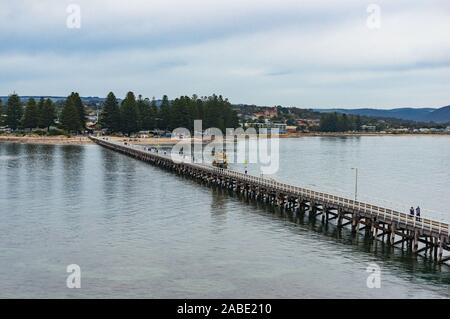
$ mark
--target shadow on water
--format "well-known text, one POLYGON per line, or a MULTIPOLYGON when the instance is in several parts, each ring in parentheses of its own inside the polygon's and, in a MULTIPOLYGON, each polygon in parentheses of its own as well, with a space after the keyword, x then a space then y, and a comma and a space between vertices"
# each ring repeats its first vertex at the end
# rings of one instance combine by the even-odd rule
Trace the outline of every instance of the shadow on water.
POLYGON ((351 253, 364 254, 364 259, 371 259, 374 263, 378 260, 386 265, 400 277, 408 279, 421 279, 425 281, 441 284, 450 285, 450 277, 448 273, 450 269, 448 265, 437 264, 434 260, 429 257, 413 255, 407 248, 393 247, 379 240, 372 240, 364 236, 363 233, 353 234, 349 228, 339 228, 333 223, 324 224, 316 217, 309 217, 308 213, 294 213, 277 207, 273 207, 266 204, 247 199, 228 190, 218 189, 214 189, 214 192, 220 192, 225 195, 240 201, 254 208, 254 213, 273 219, 280 221, 292 223, 291 225, 300 226, 300 229, 296 227, 285 227, 286 230, 298 234, 303 230, 313 231, 315 236, 319 236, 319 239, 330 243, 342 245, 351 245, 352 249, 351 253))
MULTIPOLYGON (((412 255, 409 251, 391 247, 382 241, 373 241, 366 238, 361 234, 355 235, 347 228, 339 229, 333 224, 322 224, 320 220, 308 218, 308 214, 301 215, 288 212, 253 201, 245 200, 240 196, 232 192, 218 188, 210 187, 211 201, 211 217, 219 229, 226 221, 229 204, 243 205, 253 207, 252 213, 266 218, 270 222, 279 222, 284 231, 289 232, 300 237, 308 234, 324 246, 324 252, 334 253, 338 252, 347 259, 352 260, 356 263, 359 261, 379 263, 388 271, 397 277, 409 281, 422 281, 426 284, 450 285, 449 268, 445 265, 438 265, 429 259, 412 255)), ((131 174, 136 174, 135 166, 138 161, 129 161, 126 155, 117 154, 121 172, 120 176, 131 174), (122 158, 127 160, 122 163, 122 158)), ((165 170, 159 169, 163 174, 169 176, 177 176, 196 188, 205 187, 187 176, 177 175, 165 170)), ((133 191, 133 185, 129 185, 127 191, 133 191)), ((106 150, 105 156, 113 152, 106 150)))
POLYGON ((227 217, 227 211, 226 207, 227 199, 227 195, 221 192, 215 191, 214 190, 211 194, 212 199, 211 202, 211 217, 215 225, 221 227, 225 225, 226 225, 227 217))
POLYGON ((54 183, 55 183, 54 178, 55 155, 57 149, 55 145, 41 145, 39 149, 39 154, 41 154, 38 162, 37 163, 38 169, 45 172, 45 174, 41 174, 40 178, 44 188, 50 193, 51 193, 54 183))
MULTIPOLYGON (((294 213, 259 202, 253 200, 245 199, 241 196, 229 190, 222 189, 217 187, 209 187, 211 191, 212 201, 211 207, 215 221, 219 221, 219 225, 226 220, 226 199, 231 198, 242 204, 250 206, 254 208, 253 213, 266 217, 273 221, 282 221, 284 229, 297 235, 304 234, 304 230, 309 231, 319 240, 335 245, 340 245, 342 249, 342 254, 349 254, 348 258, 369 260, 375 263, 380 262, 392 272, 400 278, 407 280, 422 280, 426 282, 441 285, 450 285, 450 276, 448 275, 450 268, 448 265, 439 265, 430 258, 421 255, 417 256, 411 253, 407 248, 393 247, 379 240, 372 240, 365 237, 363 233, 353 234, 349 228, 345 227, 342 230, 332 223, 324 224, 318 218, 309 218, 308 213, 302 214, 298 213, 294 213)), ((185 176, 177 176, 197 187, 204 187, 197 182, 185 176)), ((328 247, 328 249, 334 249, 334 247, 328 247)), ((166 171, 167 175, 172 173, 166 171)))
POLYGON ((115 194, 117 189, 118 171, 118 158, 116 154, 106 149, 101 148, 100 153, 101 151, 101 159, 103 166, 102 165, 103 173, 103 185, 104 195, 107 200, 107 204, 111 200, 115 198, 115 194))
POLYGON ((72 196, 80 192, 82 184, 81 181, 82 174, 79 173, 83 171, 84 163, 84 155, 85 149, 82 147, 69 145, 61 146, 61 150, 63 162, 64 182, 65 187, 72 192, 72 196))
MULTIPOLYGON (((64 145, 59 148, 62 155, 63 179, 63 187, 65 188, 64 195, 64 203, 74 212, 80 211, 82 202, 83 184, 83 175, 85 148, 74 145, 64 145)), ((81 216, 77 213, 71 214, 64 214, 64 218, 68 220, 68 225, 70 225, 71 229, 75 231, 80 224, 81 220, 81 216)))

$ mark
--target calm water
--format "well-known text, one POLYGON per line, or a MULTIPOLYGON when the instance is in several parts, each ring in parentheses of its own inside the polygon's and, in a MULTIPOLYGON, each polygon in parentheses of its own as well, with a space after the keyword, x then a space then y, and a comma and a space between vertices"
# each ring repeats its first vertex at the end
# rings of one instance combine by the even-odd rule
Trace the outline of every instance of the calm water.
MULTIPOLYGON (((389 251, 382 243, 370 244, 359 238, 352 238, 347 230, 339 236, 333 226, 324 229, 321 224, 296 220, 254 204, 249 204, 226 193, 216 191, 144 163, 96 146, 57 146, 0 144, 0 297, 137 297, 141 298, 262 297, 304 298, 315 297, 409 298, 413 297, 450 298, 450 267, 434 265, 421 258, 415 258, 400 250, 389 251), (82 272, 82 289, 66 289, 66 266, 70 264, 79 264, 82 272), (380 289, 368 289, 366 267, 375 261, 382 269, 380 289)), ((420 204, 428 215, 449 219, 450 209, 450 137, 362 137, 358 138, 317 138, 287 139, 281 141, 281 168, 276 178, 297 184, 353 196, 354 174, 350 167, 359 167, 359 198, 374 201, 387 201, 400 207, 420 204)), ((258 169, 250 165, 249 171, 257 173, 258 169)))

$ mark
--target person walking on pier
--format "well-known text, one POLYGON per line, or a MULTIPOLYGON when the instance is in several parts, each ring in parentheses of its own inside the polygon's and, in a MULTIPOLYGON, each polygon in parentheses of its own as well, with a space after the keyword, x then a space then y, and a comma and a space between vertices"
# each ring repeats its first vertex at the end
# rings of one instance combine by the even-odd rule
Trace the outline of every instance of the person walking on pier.
POLYGON ((410 212, 410 217, 414 217, 415 213, 414 214, 414 209, 411 205, 410 212))
POLYGON ((420 221, 421 219, 420 217, 421 211, 419 206, 417 206, 416 211, 416 220, 420 221))

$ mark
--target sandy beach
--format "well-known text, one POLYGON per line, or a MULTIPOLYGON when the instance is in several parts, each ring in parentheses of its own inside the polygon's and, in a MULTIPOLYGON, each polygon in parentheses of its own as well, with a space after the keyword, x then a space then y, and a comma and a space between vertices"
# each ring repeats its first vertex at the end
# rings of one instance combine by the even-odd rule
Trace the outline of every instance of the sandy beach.
POLYGON ((0 135, 0 142, 10 143, 33 144, 69 145, 79 145, 92 144, 92 141, 88 137, 82 136, 78 136, 68 137, 63 135, 59 136, 49 136, 27 135, 23 136, 5 135, 0 135))
MULTIPOLYGON (((74 136, 68 137, 63 135, 55 136, 47 136, 31 135, 19 136, 8 134, 6 135, 0 135, 0 142, 10 143, 33 144, 62 145, 79 145, 94 144, 87 136, 74 136)), ((374 132, 372 133, 368 132, 354 133, 330 133, 318 132, 302 133, 291 133, 278 136, 281 138, 296 138, 316 136, 317 137, 340 137, 363 136, 392 136, 415 135, 450 136, 450 134, 403 134, 379 133, 374 132)), ((174 144, 179 142, 182 140, 173 139, 166 137, 159 137, 133 138, 114 136, 108 136, 109 139, 116 141, 127 142, 135 144, 148 145, 165 145, 174 144)), ((203 141, 207 143, 208 139, 203 141)), ((186 143, 189 139, 185 139, 186 143)))
MULTIPOLYGON (((46 136, 32 135, 18 136, 7 134, 9 135, 0 135, 0 143, 4 142, 5 143, 36 144, 57 145, 79 145, 94 144, 87 136, 74 136, 68 137, 63 135, 55 136, 46 136)), ((126 141, 135 144, 174 144, 175 141, 168 138, 138 138, 116 137, 107 137, 112 140, 117 141, 126 141)))

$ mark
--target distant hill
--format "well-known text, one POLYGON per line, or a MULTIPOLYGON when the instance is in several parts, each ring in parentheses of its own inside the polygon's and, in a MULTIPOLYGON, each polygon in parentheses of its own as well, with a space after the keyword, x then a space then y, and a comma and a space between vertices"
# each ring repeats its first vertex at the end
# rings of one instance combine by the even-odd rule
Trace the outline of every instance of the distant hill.
POLYGON ((437 109, 430 113, 428 115, 426 118, 429 122, 430 121, 438 123, 445 123, 450 122, 450 105, 448 106, 447 106, 437 109))
MULTIPOLYGON (((88 97, 81 96, 80 98, 85 105, 94 106, 99 105, 97 106, 101 106, 103 102, 104 102, 106 98, 99 97, 95 97, 87 96, 88 97)), ((22 101, 22 102, 26 101, 30 98, 34 98, 37 102, 41 97, 45 98, 49 98, 54 102, 60 102, 64 101, 67 97, 57 96, 19 96, 22 101)), ((0 96, 0 101, 1 99, 4 105, 5 105, 8 99, 8 96, 0 96)), ((162 102, 163 101, 159 99, 155 101, 158 108, 161 104, 162 102)), ((121 98, 116 98, 119 102, 119 104, 122 100, 121 98)))
MULTIPOLYGON (((41 97, 45 98, 49 98, 54 102, 58 102, 63 101, 68 97, 54 96, 20 96, 21 101, 26 101, 30 98, 34 98, 37 102, 41 97)), ((80 97, 83 102, 84 103, 93 105, 98 103, 102 103, 105 99, 106 98, 94 97, 80 97)), ((8 99, 8 96, 0 96, 0 100, 2 100, 5 104, 8 99)))
POLYGON ((440 108, 399 108, 386 110, 380 109, 363 108, 359 109, 344 109, 340 108, 332 109, 317 109, 314 111, 323 112, 335 112, 348 114, 374 117, 383 118, 392 118, 412 121, 421 122, 450 123, 450 105, 440 108))

